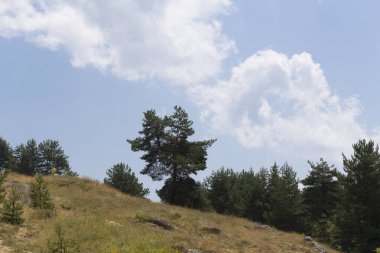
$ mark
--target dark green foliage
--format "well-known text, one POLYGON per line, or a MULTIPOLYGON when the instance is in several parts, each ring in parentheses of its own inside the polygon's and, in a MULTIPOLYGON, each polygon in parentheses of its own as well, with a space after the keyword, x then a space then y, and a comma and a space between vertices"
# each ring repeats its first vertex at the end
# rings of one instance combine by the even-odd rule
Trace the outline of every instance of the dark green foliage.
POLYGON ((135 196, 139 196, 143 197, 149 193, 149 189, 144 189, 142 183, 139 183, 137 178, 134 173, 129 166, 123 163, 118 163, 111 168, 107 170, 106 175, 107 173, 107 178, 104 179, 104 183, 109 185, 125 193, 130 194, 135 196))
POLYGON ((213 208, 216 212, 224 214, 237 215, 241 214, 241 209, 242 209, 240 201, 241 193, 237 191, 238 181, 238 174, 231 169, 227 168, 228 169, 222 168, 218 171, 211 173, 213 174, 205 179, 205 184, 208 190, 208 196, 210 200, 211 204, 213 208))
POLYGON ((33 208, 52 210, 54 209, 54 204, 49 191, 46 183, 41 175, 37 175, 35 179, 35 181, 30 183, 30 196, 31 204, 33 208))
POLYGON ((302 193, 305 219, 306 223, 305 226, 306 233, 327 243, 334 244, 334 221, 336 212, 336 208, 341 196, 340 195, 340 188, 338 180, 339 174, 333 166, 329 166, 326 161, 321 158, 319 163, 315 163, 309 162, 311 169, 308 176, 300 182, 305 186, 302 193))
POLYGON ((268 176, 269 178, 268 171, 262 167, 256 174, 252 170, 247 172, 243 171, 239 176, 239 186, 240 184, 242 189, 241 191, 242 193, 246 192, 248 194, 240 194, 245 197, 244 204, 244 211, 243 216, 259 222, 265 222, 264 215, 266 209, 267 201, 267 192, 268 176))
POLYGON ((75 240, 67 238, 63 229, 61 225, 59 223, 55 228, 56 238, 48 240, 47 245, 47 253, 78 253, 80 252, 80 248, 78 244, 75 240))
POLYGON ((173 184, 170 178, 166 180, 163 188, 157 191, 158 196, 160 197, 162 201, 173 204, 201 210, 210 210, 210 204, 207 197, 207 192, 205 188, 198 182, 193 179, 188 177, 189 178, 181 178, 173 184), (176 194, 172 200, 172 193, 174 190, 176 194), (171 188, 174 187, 174 189, 171 188))
POLYGON ((298 187, 298 181, 296 177, 296 173, 291 166, 286 163, 279 169, 275 163, 271 168, 268 183, 268 197, 267 208, 264 215, 266 221, 280 229, 287 230, 300 230, 301 224, 300 225, 301 211, 301 196, 298 187))
POLYGON ((65 155, 63 150, 60 146, 58 141, 54 140, 46 140, 39 144, 33 139, 28 140, 26 144, 21 144, 16 147, 14 153, 15 163, 14 170, 19 173, 29 175, 39 174, 48 175, 53 174, 73 176, 77 176, 78 174, 70 169, 68 160, 68 156, 65 155))
POLYGON ((4 184, 6 180, 7 176, 7 171, 0 171, 0 204, 4 201, 6 190, 4 184))
POLYGON ((239 172, 235 172, 231 169, 220 169, 205 180, 205 184, 208 190, 208 194, 212 207, 219 213, 227 214, 246 217, 256 221, 269 223, 279 228, 287 230, 301 230, 301 198, 295 171, 286 163, 280 168, 275 164, 271 169, 270 174, 264 167, 256 173, 252 170, 239 172))
POLYGON ((350 159, 343 155, 343 162, 346 175, 342 180, 344 195, 338 213, 337 220, 337 224, 339 231, 340 244, 344 250, 352 252, 373 252, 376 248, 380 246, 380 156, 378 146, 372 141, 360 140, 353 146, 354 152, 350 159))
POLYGON ((171 197, 167 201, 174 204, 175 200, 176 190, 174 186, 177 182, 184 181, 193 174, 197 174, 197 171, 206 169, 207 150, 216 140, 194 141, 190 141, 187 139, 195 133, 192 127, 193 122, 188 119, 188 115, 181 107, 175 106, 174 113, 170 116, 159 117, 154 110, 150 110, 144 113, 143 126, 143 130, 139 131, 140 136, 132 140, 128 140, 133 151, 143 151, 145 154, 140 158, 146 161, 146 166, 140 173, 148 175, 154 180, 161 180, 165 177, 169 177, 173 186, 169 187, 171 197))
POLYGON ((1 137, 0 138, 0 171, 3 171, 11 168, 11 166, 13 158, 13 151, 11 147, 7 141, 1 137))
POLYGON ((38 151, 41 158, 40 163, 38 167, 37 173, 47 175, 52 174, 52 170, 54 167, 56 171, 55 173, 59 175, 61 174, 65 174, 66 171, 70 171, 68 160, 68 156, 64 155, 64 150, 60 147, 59 142, 55 140, 46 140, 38 145, 38 151))
POLYGON ((14 170, 19 173, 29 175, 33 175, 37 172, 41 162, 41 158, 36 141, 33 139, 29 140, 28 140, 26 144, 21 144, 16 147, 14 152, 15 162, 15 166, 14 170))
POLYGON ((23 223, 24 221, 21 216, 22 216, 23 211, 23 207, 20 201, 21 199, 21 190, 16 185, 12 185, 10 192, 6 195, 8 195, 6 200, 4 201, 3 208, 1 212, 2 218, 2 220, 8 223, 15 225, 19 225, 23 223))

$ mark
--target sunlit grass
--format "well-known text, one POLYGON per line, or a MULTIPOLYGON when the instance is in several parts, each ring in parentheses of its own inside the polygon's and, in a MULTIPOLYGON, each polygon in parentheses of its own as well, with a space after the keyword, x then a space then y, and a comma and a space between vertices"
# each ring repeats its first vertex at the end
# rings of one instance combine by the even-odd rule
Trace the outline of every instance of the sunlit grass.
MULTIPOLYGON (((56 214, 53 218, 45 219, 39 215, 25 203, 23 218, 27 221, 20 228, 0 223, 0 238, 5 244, 19 252, 27 251, 34 252, 40 252, 46 249, 47 241, 55 238, 55 225, 61 225, 67 238, 76 242, 80 246, 81 252, 107 252, 111 253, 138 252, 156 253, 167 252, 181 252, 185 249, 196 249, 213 252, 314 252, 310 246, 304 242, 303 235, 278 231, 274 229, 270 231, 250 231, 243 226, 255 224, 245 219, 208 213, 152 202, 146 199, 129 196, 103 184, 89 179, 55 176, 45 177, 56 206, 56 214), (162 217, 177 228, 171 232, 149 223, 136 218, 141 215, 162 217), (219 234, 204 233, 204 227, 218 227, 223 231, 219 234)), ((34 178, 12 174, 7 182, 15 182, 27 185, 34 178)), ((332 250, 328 252, 337 252, 332 250)))

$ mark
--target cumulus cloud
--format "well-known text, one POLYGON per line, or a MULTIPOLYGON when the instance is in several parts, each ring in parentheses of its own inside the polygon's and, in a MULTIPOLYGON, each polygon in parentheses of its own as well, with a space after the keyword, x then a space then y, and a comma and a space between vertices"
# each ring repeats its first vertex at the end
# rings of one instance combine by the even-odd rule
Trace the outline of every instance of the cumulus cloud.
POLYGON ((120 77, 133 81, 156 78, 171 82, 175 84, 186 84, 203 81, 215 77, 220 73, 222 61, 235 49, 234 42, 221 33, 222 24, 218 21, 217 16, 222 13, 227 13, 231 5, 231 0, 213 0, 209 1, 195 0, 190 1, 182 0, 145 1, 131 0, 88 1, 74 0, 14 0, 0 2, 0 35, 4 37, 22 36, 36 44, 53 50, 62 49, 66 50, 70 55, 72 64, 76 67, 83 67, 89 65, 103 71, 110 71, 120 77))
POLYGON ((190 89, 190 96, 202 108, 202 116, 204 120, 210 121, 213 128, 222 133, 229 133, 235 136, 242 145, 248 148, 267 148, 287 154, 294 154, 309 159, 320 156, 337 161, 341 161, 341 151, 349 152, 351 145, 361 138, 378 138, 375 132, 369 132, 357 121, 360 113, 360 105, 355 96, 343 99, 333 93, 330 88, 319 65, 314 62, 310 54, 306 53, 297 54, 290 57, 272 50, 264 50, 253 55, 239 65, 233 68, 229 80, 220 81, 214 86, 199 85, 190 89))

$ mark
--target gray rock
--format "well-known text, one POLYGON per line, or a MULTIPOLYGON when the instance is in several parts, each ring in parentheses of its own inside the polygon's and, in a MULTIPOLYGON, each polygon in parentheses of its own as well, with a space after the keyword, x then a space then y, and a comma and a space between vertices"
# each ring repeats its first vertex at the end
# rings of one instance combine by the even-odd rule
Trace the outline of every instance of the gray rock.
POLYGON ((215 234, 219 234, 221 233, 221 229, 216 227, 203 227, 201 230, 206 233, 215 234))
POLYGON ((306 241, 313 246, 314 250, 319 253, 327 253, 327 251, 325 250, 316 242, 309 236, 305 236, 304 239, 306 241))
POLYGON ((161 218, 157 217, 150 217, 148 221, 167 230, 174 230, 174 226, 172 225, 167 221, 161 218))

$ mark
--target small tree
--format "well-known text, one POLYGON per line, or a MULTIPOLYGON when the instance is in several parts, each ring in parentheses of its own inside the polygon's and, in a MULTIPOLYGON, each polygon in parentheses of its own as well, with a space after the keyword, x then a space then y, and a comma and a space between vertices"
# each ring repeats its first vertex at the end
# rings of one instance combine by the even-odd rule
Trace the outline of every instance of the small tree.
POLYGON ((207 191, 205 187, 198 182, 191 178, 184 178, 177 182, 176 194, 173 202, 172 197, 172 183, 169 181, 172 179, 167 179, 164 185, 157 193, 163 202, 170 203, 177 205, 184 206, 188 208, 191 208, 203 210, 211 210, 211 205, 207 197, 207 191))
POLYGON ((72 239, 67 238, 61 225, 57 224, 55 227, 56 238, 54 239, 48 240, 47 245, 47 253, 78 253, 80 252, 80 248, 76 241, 72 239))
POLYGON ((111 168, 107 170, 106 175, 107 173, 107 178, 104 179, 104 183, 109 185, 125 193, 130 194, 135 196, 139 196, 143 197, 149 193, 149 189, 144 189, 142 183, 139 183, 137 178, 134 173, 129 166, 123 163, 118 163, 111 168))
POLYGON ((339 174, 334 166, 330 166, 321 158, 319 163, 313 163, 309 161, 311 168, 310 172, 305 179, 301 181, 304 186, 302 194, 303 198, 303 205, 305 210, 306 232, 310 233, 312 236, 329 243, 333 243, 333 238, 331 228, 336 210, 337 205, 339 202, 340 188, 338 180, 339 174))
POLYGON ((12 185, 12 186, 8 195, 8 198, 5 200, 2 211, 2 217, 3 221, 7 222, 14 225, 18 225, 22 224, 24 220, 22 219, 23 207, 21 203, 20 204, 21 194, 21 190, 16 185, 12 185))
POLYGON ((31 139, 32 140, 28 140, 26 144, 21 144, 16 147, 14 152, 15 162, 15 166, 14 170, 19 173, 29 175, 33 175, 37 172, 40 165, 41 159, 37 144, 35 140, 31 139))
POLYGON ((241 196, 241 192, 237 192, 237 187, 238 174, 231 169, 227 168, 228 169, 223 168, 213 173, 205 179, 205 184, 208 190, 208 196, 210 200, 212 206, 218 213, 234 215, 238 215, 239 211, 239 196, 241 196))
POLYGON ((268 183, 268 206, 264 216, 265 216, 266 221, 280 229, 287 230, 300 230, 301 196, 298 187, 298 181, 296 177, 296 173, 291 166, 286 163, 279 169, 276 163, 271 167, 268 183))
POLYGON ((30 194, 31 204, 33 208, 44 209, 50 210, 54 209, 54 204, 52 200, 51 196, 46 183, 41 175, 37 175, 35 181, 30 183, 30 194))
POLYGON ((0 204, 4 201, 5 195, 5 190, 6 192, 4 185, 7 175, 7 172, 5 171, 0 171, 0 204))
POLYGON ((13 160, 13 151, 11 147, 7 141, 1 137, 0 138, 0 171, 4 171, 5 170, 10 169, 12 160, 13 160))
POLYGON ((38 149, 41 159, 37 172, 41 174, 47 175, 52 174, 52 169, 55 168, 55 174, 67 174, 64 172, 70 171, 70 168, 68 160, 68 156, 65 155, 64 151, 57 140, 48 140, 50 139, 44 141, 38 145, 38 149))

